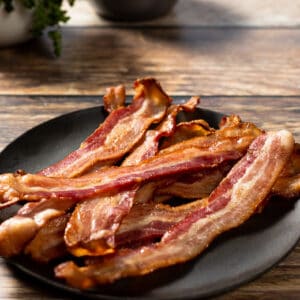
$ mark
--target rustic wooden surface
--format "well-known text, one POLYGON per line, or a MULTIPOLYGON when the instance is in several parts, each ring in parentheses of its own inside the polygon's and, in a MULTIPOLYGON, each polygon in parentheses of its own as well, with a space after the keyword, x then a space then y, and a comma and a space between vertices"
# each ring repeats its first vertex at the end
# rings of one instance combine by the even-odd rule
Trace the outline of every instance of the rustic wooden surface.
MULTIPOLYGON (((0 150, 25 131, 50 118, 72 111, 101 104, 101 96, 107 86, 123 83, 130 89, 135 78, 143 76, 156 76, 170 95, 182 96, 198 94, 203 95, 202 102, 203 107, 227 113, 236 113, 246 120, 252 121, 267 129, 285 128, 291 130, 300 143, 300 1, 263 1, 254 0, 247 4, 241 4, 238 0, 190 1, 182 0, 170 15, 154 21, 136 24, 116 24, 102 20, 94 13, 92 18, 88 17, 91 7, 81 0, 71 13, 74 17, 68 26, 63 28, 64 41, 62 58, 54 59, 45 37, 13 48, 0 49, 0 150)), ((258 278, 230 292, 215 298, 219 300, 240 299, 300 299, 300 243, 295 249, 276 266, 258 278)), ((71 296, 38 283, 8 267, 4 261, 0 258, 0 299, 71 299, 71 296)))
POLYGON ((300 94, 299 76, 300 72, 300 40, 299 29, 271 29, 221 28, 175 27, 167 27, 163 30, 159 27, 111 28, 93 27, 81 28, 69 27, 64 29, 63 55, 60 59, 53 58, 44 40, 33 41, 13 49, 2 49, 0 57, 0 93, 13 95, 32 94, 72 95, 77 94, 102 94, 107 86, 120 82, 128 84, 138 77, 151 76, 158 78, 166 89, 173 93, 182 95, 196 93, 203 95, 266 95, 287 96, 300 94))

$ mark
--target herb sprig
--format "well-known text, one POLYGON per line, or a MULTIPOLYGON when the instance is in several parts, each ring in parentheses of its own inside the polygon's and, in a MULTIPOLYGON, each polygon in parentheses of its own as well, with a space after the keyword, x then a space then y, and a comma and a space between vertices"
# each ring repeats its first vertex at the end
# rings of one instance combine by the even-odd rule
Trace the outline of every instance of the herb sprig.
MULTIPOLYGON (((0 0, 0 9, 2 4, 4 5, 4 9, 8 12, 13 11, 14 7, 14 1, 18 1, 25 7, 29 9, 33 9, 33 23, 31 29, 33 36, 37 37, 41 35, 45 30, 49 28, 48 36, 52 41, 54 52, 57 57, 61 54, 62 42, 62 37, 60 27, 60 23, 65 23, 70 19, 66 11, 62 9, 62 0, 4 0, 0 0)), ((75 0, 68 0, 69 5, 74 5, 75 0)))

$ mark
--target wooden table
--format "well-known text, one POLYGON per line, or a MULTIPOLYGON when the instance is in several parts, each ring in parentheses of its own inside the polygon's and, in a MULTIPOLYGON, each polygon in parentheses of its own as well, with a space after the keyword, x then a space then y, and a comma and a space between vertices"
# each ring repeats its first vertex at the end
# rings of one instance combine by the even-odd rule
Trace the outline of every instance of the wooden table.
MULTIPOLYGON (((242 4, 238 1, 217 0, 213 1, 187 1, 181 0, 169 16, 153 21, 135 24, 118 24, 101 20, 86 1, 79 1, 71 12, 72 18, 68 26, 63 28, 63 55, 56 60, 49 49, 47 40, 43 38, 15 47, 0 50, 0 150, 25 131, 38 124, 53 117, 72 111, 98 105, 107 86, 123 83, 128 87, 128 92, 132 93, 131 85, 137 77, 150 76, 156 77, 170 95, 186 97, 194 94, 202 96, 201 107, 228 113, 239 114, 242 118, 256 123, 266 129, 286 128, 292 131, 300 143, 300 1, 266 1, 262 4, 257 0, 242 4)), ((300 243, 292 252, 276 266, 255 280, 217 298, 218 299, 300 299, 300 243)), ((0 299, 72 299, 69 295, 41 286, 9 268, 1 258, 0 263, 0 299)))

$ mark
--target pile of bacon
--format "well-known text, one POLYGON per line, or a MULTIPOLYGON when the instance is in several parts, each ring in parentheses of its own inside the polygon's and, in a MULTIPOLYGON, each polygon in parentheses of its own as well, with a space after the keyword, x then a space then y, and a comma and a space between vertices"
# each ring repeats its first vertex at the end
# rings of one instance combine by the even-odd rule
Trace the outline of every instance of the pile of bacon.
POLYGON ((172 104, 171 99, 154 79, 148 78, 135 81, 135 93, 131 105, 125 106, 125 91, 123 86, 108 89, 104 98, 105 108, 109 113, 105 121, 88 137, 83 141, 79 148, 60 161, 34 174, 28 174, 23 171, 0 175, 0 209, 13 205, 22 205, 15 215, 5 220, 0 226, 0 255, 4 257, 27 255, 38 262, 63 261, 55 269, 55 276, 64 280, 72 286, 82 289, 112 282, 123 277, 142 275, 157 269, 190 260, 204 251, 219 234, 242 224, 253 214, 262 210, 270 197, 294 198, 300 196, 300 148, 294 141, 292 134, 288 131, 266 132, 234 115, 223 118, 218 129, 211 128, 205 120, 199 120, 177 123, 177 116, 180 111, 193 112, 199 103, 199 97, 193 97, 183 104, 172 104), (186 200, 174 206, 173 198, 186 200))

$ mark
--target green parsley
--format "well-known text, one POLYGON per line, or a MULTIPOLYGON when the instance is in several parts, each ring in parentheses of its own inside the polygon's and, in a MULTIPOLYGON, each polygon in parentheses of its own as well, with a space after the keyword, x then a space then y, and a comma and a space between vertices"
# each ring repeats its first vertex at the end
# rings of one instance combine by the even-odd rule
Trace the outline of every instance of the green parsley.
MULTIPOLYGON (((33 9, 33 16, 32 33, 35 37, 39 36, 43 33, 46 28, 50 28, 48 33, 48 37, 52 40, 53 47, 55 55, 58 56, 61 54, 61 41, 62 39, 60 27, 60 23, 66 23, 69 19, 66 11, 62 9, 62 0, 4 0, 0 0, 0 9, 2 4, 4 5, 4 9, 8 12, 11 12, 14 8, 14 1, 19 1, 25 7, 29 9, 33 9)), ((68 0, 69 5, 74 5, 75 0, 68 0)))

